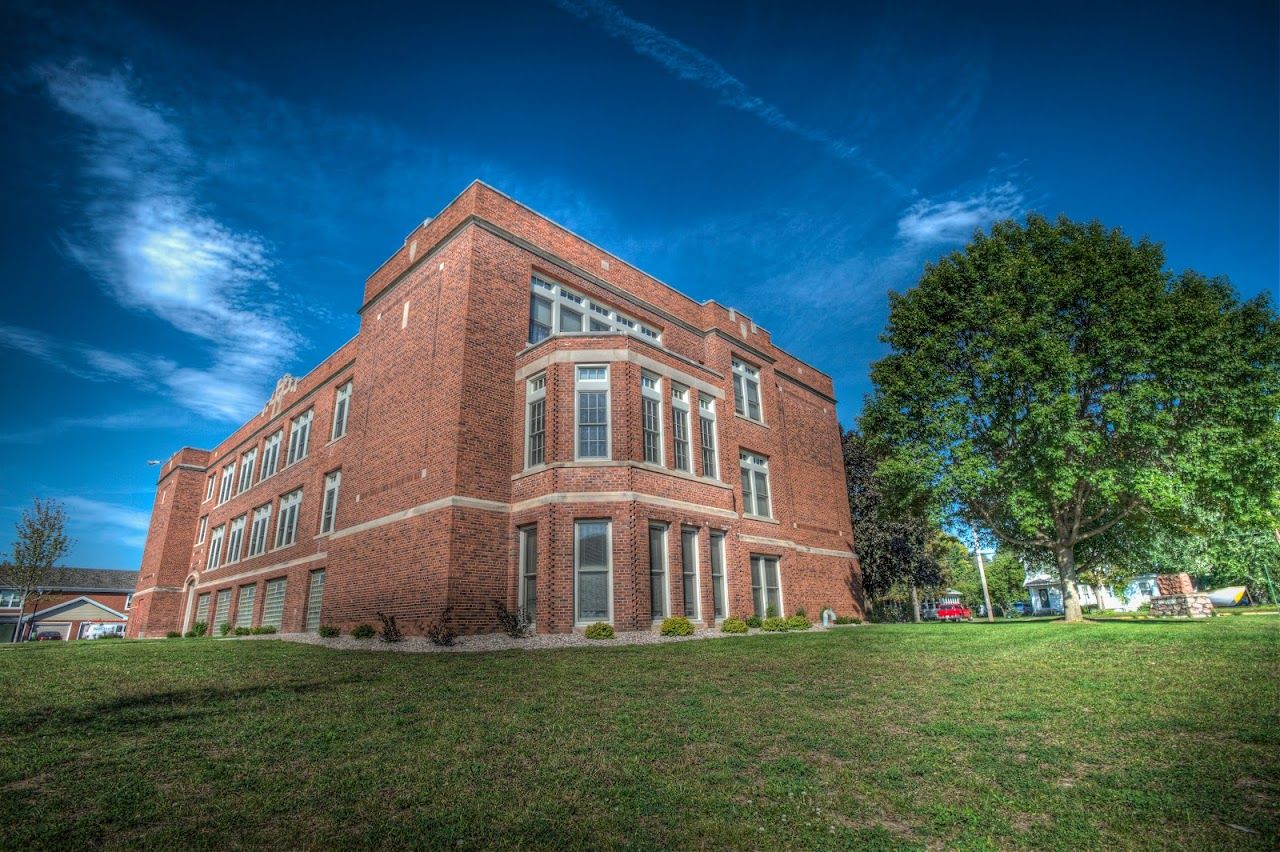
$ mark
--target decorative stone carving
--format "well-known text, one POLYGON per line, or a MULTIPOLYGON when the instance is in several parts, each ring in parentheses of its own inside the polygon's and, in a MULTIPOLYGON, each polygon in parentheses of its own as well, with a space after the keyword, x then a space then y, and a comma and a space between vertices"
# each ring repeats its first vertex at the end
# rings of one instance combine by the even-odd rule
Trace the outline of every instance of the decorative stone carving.
POLYGON ((264 408, 264 412, 269 412, 272 417, 278 414, 282 405, 284 396, 297 389, 298 379, 287 372, 277 382, 275 389, 264 408))

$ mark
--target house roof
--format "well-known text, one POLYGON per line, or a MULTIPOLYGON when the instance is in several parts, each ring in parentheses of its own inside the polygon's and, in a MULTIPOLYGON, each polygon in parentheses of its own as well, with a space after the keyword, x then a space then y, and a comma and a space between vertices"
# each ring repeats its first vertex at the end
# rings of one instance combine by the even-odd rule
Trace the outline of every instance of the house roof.
POLYGON ((30 622, 37 623, 50 620, 51 617, 66 613, 69 611, 81 608, 100 611, 107 617, 124 620, 128 618, 127 614, 111 608, 100 602, 86 596, 81 596, 61 603, 46 610, 40 610, 29 617, 30 622))
POLYGON ((139 572, 122 570, 66 567, 58 567, 51 570, 47 580, 41 584, 41 589, 48 591, 107 591, 132 592, 137 584, 139 572))

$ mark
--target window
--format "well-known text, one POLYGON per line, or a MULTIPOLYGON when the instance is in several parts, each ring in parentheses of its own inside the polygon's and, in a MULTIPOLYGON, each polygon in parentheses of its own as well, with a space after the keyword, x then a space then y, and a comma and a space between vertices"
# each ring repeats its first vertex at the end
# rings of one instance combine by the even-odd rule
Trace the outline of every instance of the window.
POLYGON ((276 531, 275 548, 291 545, 295 543, 299 510, 302 497, 302 489, 298 489, 285 495, 281 499, 276 531))
POLYGON ((287 578, 279 578, 267 582, 265 588, 262 618, 261 622, 263 626, 272 626, 279 630, 282 625, 283 609, 287 583, 287 578))
POLYGON ((563 285, 553 283, 535 275, 532 279, 531 290, 529 344, 535 344, 554 334, 569 334, 587 332, 615 332, 641 335, 655 341, 661 341, 660 332, 608 307, 571 290, 563 285))
POLYGON ((251 584, 240 587, 237 604, 235 627, 252 627, 254 603, 256 596, 256 585, 251 584))
POLYGON ((126 597, 124 605, 124 610, 128 612, 131 608, 132 602, 134 596, 133 593, 128 593, 126 597))
POLYGON ((698 571, 698 530, 690 528, 682 528, 681 533, 684 611, 685 616, 692 619, 698 619, 700 610, 698 571))
POLYGON ((734 358, 732 363, 735 403, 735 409, 737 413, 757 422, 763 422, 760 400, 759 379, 759 373, 758 369, 734 358))
POLYGON ((207 625, 208 621, 210 598, 210 593, 205 593, 198 596, 197 601, 197 605, 194 617, 193 623, 203 622, 207 625))
POLYGON ((336 390, 333 420, 331 435, 331 440, 336 440, 346 435, 349 405, 352 389, 352 382, 348 381, 336 390))
POLYGON ((251 557, 262 554, 266 550, 268 529, 272 506, 270 502, 254 509, 248 544, 248 556, 251 557))
POLYGON ((228 501, 232 495, 235 465, 234 462, 222 468, 221 481, 218 504, 220 505, 228 501))
POLYGON ((545 412, 546 378, 545 372, 528 379, 527 388, 526 434, 526 467, 533 467, 545 463, 545 412))
POLYGON ((213 497, 216 485, 216 474, 208 476, 206 491, 204 500, 207 501, 213 497))
POLYGON ((219 561, 221 556, 222 544, 225 532, 225 526, 219 526, 213 530, 207 555, 206 570, 211 570, 219 565, 219 561))
POLYGON ((307 632, 318 632, 321 620, 323 591, 325 575, 324 569, 318 569, 310 573, 304 629, 307 632))
POLYGON ((274 474, 277 470, 283 434, 283 428, 266 439, 263 446, 263 458, 260 473, 260 481, 264 480, 274 474))
POLYGON ((718 478, 718 461, 715 432, 715 414, 714 401, 709 397, 699 394, 699 414, 700 444, 702 464, 702 476, 712 478, 718 478))
POLYGON ((673 439, 674 461, 674 468, 692 473, 689 437, 689 418, 688 389, 682 386, 672 384, 673 439))
MULTIPOLYGON (((230 598, 231 590, 228 588, 217 591, 216 606, 214 616, 218 623, 230 623, 230 598)), ((208 633, 213 634, 212 628, 208 633)))
POLYGON ((290 465, 306 457, 309 447, 309 436, 310 428, 313 417, 313 410, 309 410, 291 421, 287 466, 290 465))
POLYGON ((577 371, 577 404, 576 409, 577 431, 577 459, 609 459, 609 435, 608 366, 578 366, 577 371))
POLYGON ((537 584, 537 563, 538 559, 537 542, 537 526, 533 525, 519 529, 520 543, 519 560, 520 584, 518 605, 523 611, 530 624, 536 620, 537 584))
POLYGON ((767 518, 771 517, 771 509, 768 478, 768 457, 740 450, 741 477, 743 493, 743 508, 745 513, 767 518))
POLYGON ((777 558, 751 555, 753 598, 755 613, 758 617, 780 616, 782 612, 777 558))
POLYGON ((208 520, 208 516, 200 517, 198 528, 197 545, 204 543, 206 537, 208 520))
POLYGON ((720 619, 726 617, 727 587, 724 569, 724 533, 719 531, 711 531, 710 536, 710 554, 714 617, 720 619))
POLYGON ((242 515, 231 521, 229 534, 227 539, 226 556, 226 563, 230 564, 238 561, 241 557, 244 532, 246 524, 246 515, 242 515))
POLYGON ((237 493, 242 493, 248 489, 253 483, 253 478, 254 468, 257 456, 257 451, 256 447, 241 456, 240 469, 238 482, 237 493))
POLYGON ((667 525, 659 523, 650 523, 649 528, 649 555, 651 615, 654 620, 664 619, 668 614, 669 586, 667 576, 667 525))
POLYGON ((575 522, 574 557, 576 580, 576 620, 580 623, 610 620, 611 579, 610 574, 611 558, 610 554, 611 522, 603 520, 575 522))
POLYGON ((663 447, 661 427, 662 418, 661 409, 661 380, 655 375, 645 372, 642 375, 642 421, 644 462, 661 465, 663 461, 663 447))
POLYGON ((326 534, 333 531, 335 524, 341 474, 340 470, 329 473, 325 479, 320 532, 326 534))
POLYGON ((20 592, 16 590, 0 590, 0 608, 15 608, 19 606, 21 602, 22 596, 20 592))

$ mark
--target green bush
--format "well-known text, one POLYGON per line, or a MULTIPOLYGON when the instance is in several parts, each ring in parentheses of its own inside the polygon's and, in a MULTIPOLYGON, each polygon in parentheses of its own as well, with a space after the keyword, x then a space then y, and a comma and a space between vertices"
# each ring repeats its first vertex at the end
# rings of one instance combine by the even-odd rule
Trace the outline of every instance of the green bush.
POLYGON ((604 640, 613 639, 615 636, 614 628, 608 622, 597 622, 590 625, 585 629, 584 634, 588 639, 604 640))
POLYGON ((800 607, 795 610, 795 616, 800 617, 807 617, 807 613, 804 607, 800 607))
POLYGON ((369 623, 362 623, 353 629, 350 634, 351 637, 357 639, 367 639, 372 638, 375 634, 374 628, 369 623))
POLYGON ((320 637, 325 638, 336 638, 340 636, 340 630, 337 626, 329 625, 320 625, 318 632, 320 637))
POLYGON ((665 619, 660 626, 660 634, 664 636, 689 636, 694 634, 694 626, 686 616, 673 616, 665 619))
POLYGON ((277 632, 277 628, 273 626, 260 626, 251 628, 251 635, 261 635, 274 634, 277 632))
POLYGON ((834 623, 838 625, 859 624, 863 622, 860 618, 852 616, 836 616, 834 623))
POLYGON ((744 621, 749 628, 758 629, 762 626, 762 619, 758 616, 753 614, 744 621))
POLYGON ((748 632, 748 626, 746 621, 736 617, 728 617, 722 622, 721 629, 723 633, 743 634, 748 632))
POLYGON ((252 631, 252 628, 245 626, 238 626, 234 628, 233 634, 237 636, 244 636, 251 635, 252 631))
POLYGON ((761 623, 761 630, 768 632, 786 632, 789 628, 788 619, 772 616, 764 619, 761 623))
POLYGON ((193 630, 189 630, 182 634, 184 638, 195 638, 197 634, 193 630))
POLYGON ((170 631, 166 633, 166 638, 171 639, 182 638, 182 634, 178 631, 170 631))
POLYGON ((203 621, 197 621, 192 626, 190 634, 197 637, 203 636, 207 633, 208 627, 207 623, 203 621))
POLYGON ((219 632, 221 636, 226 636, 230 633, 232 629, 232 625, 228 622, 223 622, 219 627, 219 632))
POLYGON ((765 617, 768 618, 779 617, 778 609, 776 605, 771 604, 767 606, 766 611, 765 617))
POLYGON ((798 614, 786 619, 786 630, 806 630, 810 629, 812 625, 803 614, 798 614))

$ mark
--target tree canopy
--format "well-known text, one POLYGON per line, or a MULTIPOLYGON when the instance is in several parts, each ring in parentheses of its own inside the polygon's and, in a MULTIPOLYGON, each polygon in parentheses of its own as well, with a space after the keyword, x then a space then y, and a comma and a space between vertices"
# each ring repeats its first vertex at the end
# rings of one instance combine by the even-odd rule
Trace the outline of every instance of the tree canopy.
POLYGON ((1059 568, 1068 620, 1081 617, 1075 589, 1077 547, 1131 525, 1161 525, 1181 521, 1191 505, 1249 529, 1262 529, 1277 522, 1280 469, 1280 347, 1276 315, 1266 296, 1242 303, 1226 281, 1167 271, 1162 247, 1092 222, 1052 221, 1032 214, 1023 225, 1007 220, 976 236, 965 248, 929 265, 914 289, 890 296, 891 312, 883 339, 892 352, 872 367, 874 390, 861 419, 862 431, 885 448, 884 476, 904 482, 942 511, 979 523, 1010 549, 1047 554, 1059 568))

